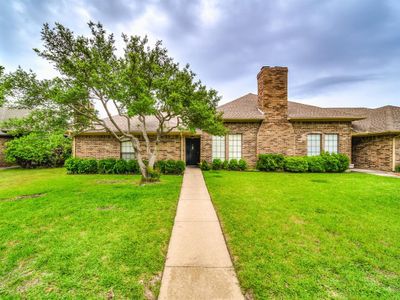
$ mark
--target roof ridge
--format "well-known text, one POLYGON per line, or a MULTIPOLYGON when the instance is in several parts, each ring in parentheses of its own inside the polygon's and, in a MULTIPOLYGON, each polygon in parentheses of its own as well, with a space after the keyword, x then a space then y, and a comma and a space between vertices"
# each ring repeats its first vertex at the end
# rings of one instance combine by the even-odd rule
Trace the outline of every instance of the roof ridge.
POLYGON ((240 96, 240 97, 230 101, 219 106, 218 107, 218 108, 222 108, 223 107, 234 102, 241 100, 247 96, 251 95, 252 96, 258 96, 252 93, 248 93, 242 96, 240 96))

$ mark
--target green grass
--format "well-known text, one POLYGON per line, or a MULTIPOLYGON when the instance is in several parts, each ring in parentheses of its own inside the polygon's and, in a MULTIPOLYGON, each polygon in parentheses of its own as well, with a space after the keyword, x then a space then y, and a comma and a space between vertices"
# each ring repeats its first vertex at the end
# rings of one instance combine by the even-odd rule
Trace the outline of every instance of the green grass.
POLYGON ((158 294, 160 277, 164 264, 167 247, 173 223, 181 181, 180 176, 162 176, 161 183, 139 186, 139 176, 107 175, 66 175, 65 169, 19 170, 0 170, 0 298, 90 299, 107 297, 139 299, 158 294))
POLYGON ((400 299, 400 179, 353 173, 337 174, 300 174, 247 172, 204 172, 205 179, 222 224, 242 288, 247 293, 257 299, 280 298, 304 298, 323 299, 330 298, 371 299, 375 298, 400 299))

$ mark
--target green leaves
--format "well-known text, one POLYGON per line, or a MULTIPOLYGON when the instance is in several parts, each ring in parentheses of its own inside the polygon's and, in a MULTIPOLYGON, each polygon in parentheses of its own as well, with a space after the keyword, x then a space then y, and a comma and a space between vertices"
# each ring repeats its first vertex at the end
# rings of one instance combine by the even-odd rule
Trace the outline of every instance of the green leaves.
MULTIPOLYGON (((0 87, 0 99, 5 98, 12 106, 28 108, 45 112, 54 111, 56 116, 64 116, 69 128, 76 132, 87 128, 94 124, 102 127, 119 139, 131 139, 135 141, 135 151, 140 151, 140 139, 121 128, 127 128, 131 126, 117 126, 112 115, 115 111, 129 123, 129 117, 139 116, 139 120, 145 129, 146 116, 154 116, 158 123, 156 127, 157 143, 161 140, 162 136, 174 129, 194 131, 196 129, 201 129, 212 134, 221 135, 225 133, 221 117, 216 108, 220 98, 215 90, 209 89, 199 81, 187 64, 183 69, 170 57, 160 41, 150 46, 147 37, 121 35, 125 46, 122 55, 118 55, 113 34, 108 34, 100 23, 89 22, 90 37, 80 36, 57 22, 52 28, 49 24, 44 24, 41 34, 44 49, 33 49, 37 54, 53 65, 60 75, 48 80, 39 80, 32 71, 26 72, 19 68, 15 73, 6 75, 2 81, 4 71, 0 70, 0 82, 8 93, 7 98, 1 95, 6 94, 0 87), (107 125, 102 121, 101 112, 107 115, 114 126, 107 125), (179 122, 168 122, 176 118, 179 122)), ((151 157, 155 157, 158 148, 149 146, 148 132, 142 132, 147 149, 152 149, 151 157)), ((52 124, 61 120, 49 118, 48 124, 52 124)), ((47 127, 32 124, 30 128, 47 127)))
POLYGON ((7 161, 16 163, 25 168, 31 168, 43 166, 50 167, 62 166, 71 153, 71 140, 65 137, 61 134, 53 134, 49 135, 34 133, 30 134, 7 142, 5 153, 7 161))

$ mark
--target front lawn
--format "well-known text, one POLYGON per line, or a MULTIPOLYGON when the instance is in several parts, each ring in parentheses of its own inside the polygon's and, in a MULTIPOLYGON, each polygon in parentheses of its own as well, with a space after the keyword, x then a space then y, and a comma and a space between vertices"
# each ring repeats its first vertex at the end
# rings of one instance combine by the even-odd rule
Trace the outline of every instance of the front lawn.
POLYGON ((400 298, 400 180, 396 178, 387 178, 363 174, 302 174, 274 173, 210 171, 204 173, 205 179, 222 224, 242 288, 248 294, 257 299, 276 298, 323 298, 366 298, 400 298))
POLYGON ((40 170, 0 170, 0 298, 118 298, 126 298, 135 299, 150 298, 158 293, 161 272, 165 261, 165 257, 176 208, 181 182, 181 176, 162 176, 161 183, 143 186, 138 186, 139 176, 109 175, 66 175, 65 169, 44 169, 40 170))

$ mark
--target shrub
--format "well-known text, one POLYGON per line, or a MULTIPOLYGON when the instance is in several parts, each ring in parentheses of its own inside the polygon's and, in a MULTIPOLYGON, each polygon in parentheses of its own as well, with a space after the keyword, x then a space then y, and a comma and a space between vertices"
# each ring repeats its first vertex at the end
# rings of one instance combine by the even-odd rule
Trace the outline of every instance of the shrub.
POLYGON ((344 154, 338 153, 339 154, 335 154, 339 161, 339 172, 343 172, 347 170, 349 167, 350 161, 349 157, 344 154))
POLYGON ((157 169, 163 174, 175 174, 179 175, 183 174, 183 173, 185 169, 185 164, 186 163, 181 160, 160 160, 156 162, 155 167, 157 169))
POLYGON ((64 165, 67 170, 67 173, 70 174, 77 174, 78 172, 78 166, 80 162, 81 159, 71 157, 66 160, 64 165))
POLYGON ((148 167, 147 166, 147 170, 148 178, 146 178, 142 177, 141 181, 142 183, 151 182, 156 182, 160 180, 160 178, 161 174, 159 170, 155 170, 155 169, 148 167))
POLYGON ((118 160, 116 160, 113 169, 113 174, 125 174, 129 173, 128 168, 128 164, 126 160, 120 159, 118 160))
POLYGON ((399 172, 400 174, 400 164, 395 167, 395 172, 399 172))
POLYGON ((244 159, 240 159, 238 163, 239 169, 243 171, 247 169, 248 167, 247 163, 244 159))
POLYGON ((224 160, 222 164, 222 169, 224 170, 228 170, 229 161, 228 160, 224 160))
POLYGON ((283 170, 285 157, 281 154, 260 154, 258 157, 258 162, 257 160, 256 168, 261 171, 278 171, 283 170))
POLYGON ((183 174, 186 168, 186 166, 185 162, 181 160, 177 160, 176 163, 176 168, 177 174, 183 174))
POLYGON ((116 163, 116 159, 111 158, 109 159, 102 159, 98 161, 98 173, 103 174, 113 174, 114 172, 114 167, 116 163))
POLYGON ((318 173, 325 172, 325 164, 324 159, 320 156, 309 156, 307 157, 308 167, 308 171, 310 172, 314 172, 318 173))
POLYGON ((223 168, 223 163, 221 159, 214 159, 212 162, 212 169, 215 170, 219 170, 223 168))
POLYGON ((199 165, 199 166, 202 171, 206 171, 210 170, 210 166, 208 162, 205 160, 203 160, 199 165))
POLYGON ((325 168, 326 172, 343 172, 348 169, 349 165, 349 159, 346 155, 342 154, 338 154, 325 152, 321 154, 321 156, 324 161, 325 168))
POLYGON ((229 161, 228 168, 229 170, 233 170, 234 171, 239 170, 239 165, 237 159, 232 159, 229 161))
POLYGON ((286 157, 284 161, 284 167, 285 171, 290 172, 297 172, 295 173, 307 172, 308 170, 308 165, 307 158, 305 157, 286 157))
POLYGON ((139 174, 140 172, 140 168, 137 160, 128 160, 127 163, 127 171, 128 173, 139 174))
POLYGON ((82 159, 78 160, 78 174, 94 174, 98 173, 98 165, 96 160, 94 159, 82 159))
POLYGON ((28 135, 13 139, 6 143, 5 156, 8 162, 17 164, 24 168, 47 167, 58 167, 63 165, 66 159, 70 158, 71 152, 71 140, 62 134, 48 134, 30 133, 28 135))

